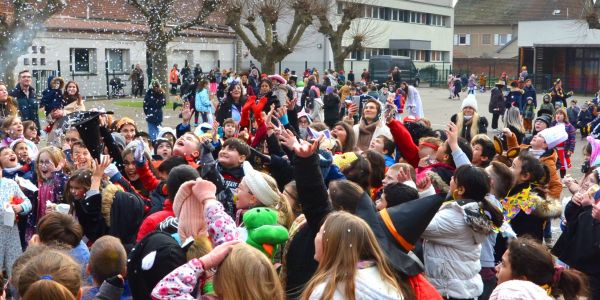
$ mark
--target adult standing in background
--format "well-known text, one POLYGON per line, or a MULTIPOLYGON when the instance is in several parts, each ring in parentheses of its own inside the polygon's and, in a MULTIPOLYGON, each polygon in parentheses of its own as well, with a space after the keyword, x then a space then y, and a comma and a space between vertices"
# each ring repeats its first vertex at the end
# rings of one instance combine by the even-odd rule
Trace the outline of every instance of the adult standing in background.
POLYGON ((407 111, 409 115, 415 116, 419 118, 423 118, 424 117, 422 101, 420 95, 418 91, 414 86, 410 86, 407 82, 401 82, 400 89, 404 90, 404 95, 406 95, 406 99, 405 106, 407 111))
POLYGON ((498 81, 495 86, 491 91, 490 101, 489 106, 489 111, 492 115, 492 122, 491 126, 493 130, 498 129, 498 122, 499 118, 503 115, 506 107, 505 106, 504 93, 503 95, 504 81, 498 81))
POLYGON ((161 124, 163 120, 163 112, 162 108, 166 105, 166 98, 165 93, 161 87, 159 81, 155 79, 156 80, 152 80, 151 88, 147 91, 144 99, 143 108, 147 123, 148 123, 148 133, 152 141, 156 140, 159 129, 158 128, 161 124))
POLYGON ((193 75, 194 79, 199 78, 202 74, 202 69, 199 64, 196 64, 196 65, 193 71, 193 75))
POLYGON ((136 64, 130 75, 130 79, 132 83, 132 96, 137 97, 139 94, 140 98, 143 94, 144 90, 144 76, 143 71, 140 65, 141 64, 136 64))
POLYGON ((10 92, 10 96, 16 99, 17 101, 19 112, 21 113, 21 117, 22 121, 31 120, 35 123, 39 132, 40 125, 38 113, 38 101, 36 100, 35 89, 31 86, 32 80, 31 74, 28 70, 24 70, 19 73, 19 82, 14 89, 10 92))
POLYGON ((169 83, 171 84, 171 88, 170 93, 173 95, 175 95, 177 91, 177 88, 179 84, 179 74, 178 65, 174 63, 173 67, 170 72, 169 77, 169 83))

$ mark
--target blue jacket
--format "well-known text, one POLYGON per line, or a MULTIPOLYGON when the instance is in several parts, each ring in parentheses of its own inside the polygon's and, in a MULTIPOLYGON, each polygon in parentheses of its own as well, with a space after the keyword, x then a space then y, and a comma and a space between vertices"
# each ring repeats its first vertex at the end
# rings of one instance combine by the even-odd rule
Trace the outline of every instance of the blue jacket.
POLYGON ((156 124, 160 124, 163 120, 163 113, 162 109, 166 104, 166 100, 164 92, 154 93, 153 89, 149 89, 145 95, 143 109, 146 116, 146 121, 150 123, 156 124))
POLYGON ((204 112, 211 113, 212 111, 212 106, 208 93, 208 89, 205 88, 195 94, 195 110, 199 112, 204 112))
POLYGON ((34 88, 30 86, 28 94, 27 96, 23 91, 18 83, 15 88, 10 92, 10 96, 11 96, 17 100, 19 112, 23 121, 28 120, 32 120, 36 124, 37 128, 41 128, 39 120, 38 111, 38 101, 37 101, 34 88))
POLYGON ((523 89, 524 93, 522 97, 522 98, 524 101, 525 104, 528 97, 532 97, 533 99, 533 103, 535 108, 537 108, 537 98, 535 87, 534 89, 533 85, 530 87, 525 86, 523 89))

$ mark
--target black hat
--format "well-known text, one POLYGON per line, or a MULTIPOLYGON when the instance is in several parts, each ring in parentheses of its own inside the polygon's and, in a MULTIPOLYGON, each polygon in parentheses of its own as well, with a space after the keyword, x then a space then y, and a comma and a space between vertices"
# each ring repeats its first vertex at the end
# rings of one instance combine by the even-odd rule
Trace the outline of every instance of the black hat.
POLYGON ((104 145, 103 144, 100 133, 100 122, 99 117, 102 112, 94 111, 83 111, 79 112, 73 112, 64 117, 65 121, 68 125, 77 129, 83 142, 94 159, 100 160, 100 155, 102 154, 104 145))
POLYGON ((413 250, 415 244, 427 227, 441 206, 445 199, 442 193, 414 200, 389 208, 379 211, 379 220, 386 229, 386 234, 390 240, 396 244, 403 252, 408 252, 413 250))
POLYGON ((546 114, 543 114, 539 116, 534 120, 537 121, 539 120, 547 124, 547 127, 550 127, 552 122, 552 117, 550 115, 546 114))

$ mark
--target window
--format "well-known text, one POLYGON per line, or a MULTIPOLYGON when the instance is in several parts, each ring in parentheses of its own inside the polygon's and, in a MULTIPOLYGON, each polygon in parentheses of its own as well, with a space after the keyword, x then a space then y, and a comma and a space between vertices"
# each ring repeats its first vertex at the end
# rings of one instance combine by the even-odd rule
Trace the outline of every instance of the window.
POLYGON ((495 34, 494 39, 494 45, 504 45, 511 41, 512 39, 512 34, 495 34))
POLYGON ((426 51, 424 50, 414 50, 413 53, 413 60, 418 61, 425 61, 426 59, 426 51))
POLYGON ((363 15, 367 18, 371 18, 372 16, 373 7, 371 6, 365 5, 365 15, 363 15))
POLYGON ((397 21, 398 21, 398 10, 394 9, 392 11, 392 20, 397 21))
POLYGON ((70 61, 72 70, 76 73, 83 74, 94 74, 96 71, 96 49, 82 48, 72 48, 71 50, 70 61))
POLYGON ((416 23, 416 18, 417 20, 416 15, 417 13, 415 12, 410 12, 410 22, 412 23, 416 23))
POLYGON ((443 55, 441 51, 431 51, 431 54, 430 61, 435 62, 443 61, 443 55))
POLYGON ((109 72, 122 73, 124 72, 128 65, 129 57, 129 50, 125 49, 106 49, 106 58, 108 62, 109 68, 109 72))
POLYGON ((429 24, 433 26, 438 26, 440 27, 444 26, 444 17, 440 15, 431 15, 431 20, 429 24))
POLYGON ((31 61, 32 66, 33 65, 37 65, 38 63, 37 58, 32 58, 31 61))
POLYGON ((45 46, 40 46, 39 49, 39 53, 44 54, 45 54, 45 46))
POLYGON ((376 19, 379 18, 379 8, 377 7, 373 7, 372 10, 372 18, 376 19))
POLYGON ((454 45, 470 45, 470 34, 455 34, 454 37, 454 45))
POLYGON ((24 58, 23 64, 25 65, 29 65, 30 63, 30 62, 29 58, 24 58))
POLYGON ((350 59, 358 60, 362 60, 364 56, 363 51, 352 51, 350 57, 350 59))
POLYGON ((38 50, 37 52, 37 46, 32 46, 31 49, 32 47, 32 52, 33 54, 37 54, 38 50))
POLYGON ((40 58, 40 65, 44 66, 45 64, 46 66, 46 59, 44 58, 40 58))
POLYGON ((491 45, 491 34, 482 34, 481 37, 482 37, 481 42, 482 45, 491 45))

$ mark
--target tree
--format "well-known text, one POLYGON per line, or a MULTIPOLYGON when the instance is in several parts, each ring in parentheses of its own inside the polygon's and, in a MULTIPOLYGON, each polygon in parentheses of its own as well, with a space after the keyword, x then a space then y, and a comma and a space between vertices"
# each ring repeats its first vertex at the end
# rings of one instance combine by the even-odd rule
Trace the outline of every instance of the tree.
POLYGON ((13 0, 11 1, 4 1, 4 5, 8 5, 8 11, 4 12, 0 12, 0 81, 4 80, 11 87, 15 85, 14 74, 14 70, 18 61, 18 57, 26 53, 36 34, 36 32, 43 29, 43 23, 50 17, 63 9, 67 4, 67 0, 48 0, 44 1, 38 0, 33 1, 19 0, 13 0))
POLYGON ((373 42, 380 32, 372 21, 367 19, 360 19, 364 14, 365 8, 364 4, 356 0, 351 0, 342 2, 342 9, 341 18, 337 19, 335 11, 339 2, 324 0, 316 0, 315 14, 317 23, 316 26, 318 31, 327 37, 331 45, 333 56, 335 70, 344 70, 344 60, 354 51, 364 50, 365 46, 373 42), (344 46, 344 42, 348 42, 348 45, 344 46))
POLYGON ((271 74, 275 73, 275 65, 294 51, 306 29, 311 25, 313 13, 312 9, 314 0, 233 0, 229 3, 231 7, 227 13, 226 24, 231 27, 247 47, 251 55, 261 63, 263 73, 271 74), (293 15, 285 40, 280 39, 277 27, 281 19, 286 19, 289 15, 293 15), (259 33, 259 26, 263 29, 264 34, 259 33))
POLYGON ((220 0, 205 0, 199 5, 187 3, 186 7, 181 7, 182 3, 175 0, 131 0, 131 4, 141 12, 146 21, 148 28, 148 32, 146 35, 146 47, 152 63, 152 71, 153 77, 159 79, 162 83, 167 83, 167 74, 169 67, 167 64, 167 44, 187 29, 205 24, 208 18, 216 9, 220 5, 220 0), (198 11, 195 17, 190 20, 177 20, 174 15, 178 12, 187 9, 192 9, 193 6, 194 11, 198 11))

